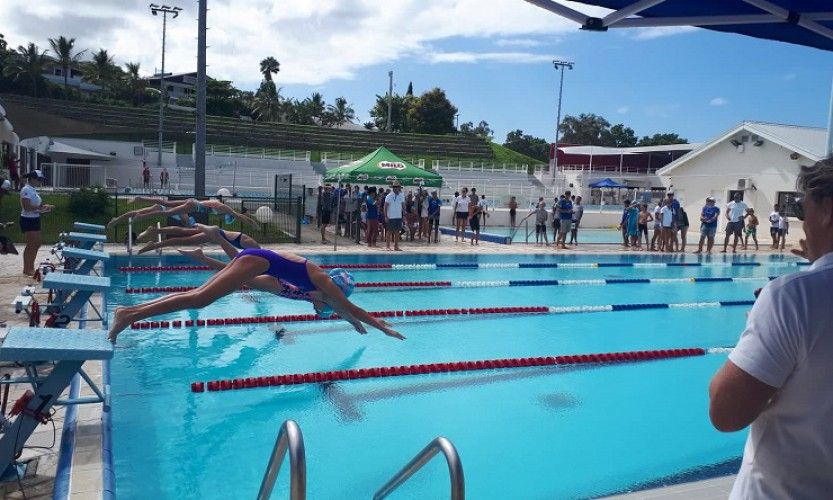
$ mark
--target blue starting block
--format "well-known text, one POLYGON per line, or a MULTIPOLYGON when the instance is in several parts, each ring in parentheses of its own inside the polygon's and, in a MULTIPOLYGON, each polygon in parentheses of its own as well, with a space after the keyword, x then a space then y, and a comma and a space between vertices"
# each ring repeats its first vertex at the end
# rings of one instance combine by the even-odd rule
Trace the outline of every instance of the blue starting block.
POLYGON ((74 241, 78 243, 76 247, 80 248, 90 250, 98 243, 104 244, 107 240, 106 235, 89 233, 71 232, 67 234, 62 232, 61 237, 63 240, 74 241))
POLYGON ((46 274, 41 285, 45 288, 52 289, 56 292, 52 302, 47 307, 47 314, 56 315, 53 326, 61 328, 67 326, 69 322, 73 320, 85 304, 89 303, 97 315, 99 320, 103 321, 103 317, 90 299, 93 293, 104 293, 111 287, 111 281, 109 277, 90 276, 78 274, 58 273, 52 273, 46 274))
POLYGON ((109 395, 100 391, 81 368, 86 360, 104 360, 113 358, 113 347, 107 338, 105 330, 78 330, 31 328, 12 328, 0 348, 0 360, 20 362, 26 370, 26 378, 0 380, 0 384, 27 382, 33 387, 15 405, 18 414, 14 420, 2 419, 0 429, 4 432, 0 438, 0 471, 6 470, 13 462, 36 427, 49 419, 51 407, 56 404, 75 404, 103 402, 107 412, 109 395), (90 386, 97 396, 63 401, 58 399, 68 386, 78 372, 90 386), (44 360, 53 362, 51 373, 38 374, 38 367, 44 360))
POLYGON ((73 223, 73 228, 77 230, 82 231, 93 233, 105 233, 107 229, 104 225, 86 223, 77 221, 73 223))
POLYGON ((73 247, 66 247, 61 250, 65 265, 64 270, 75 274, 88 275, 93 269, 98 262, 105 262, 110 260, 109 253, 103 251, 89 250, 73 247))

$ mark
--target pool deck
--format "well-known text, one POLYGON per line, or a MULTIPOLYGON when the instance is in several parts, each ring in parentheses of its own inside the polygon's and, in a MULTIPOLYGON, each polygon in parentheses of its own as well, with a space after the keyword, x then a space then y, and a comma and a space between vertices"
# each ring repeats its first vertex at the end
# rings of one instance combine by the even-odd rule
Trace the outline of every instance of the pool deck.
MULTIPOLYGON (((428 244, 424 242, 402 242, 403 252, 388 252, 383 247, 376 249, 340 238, 337 253, 350 254, 390 253, 399 255, 411 253, 456 254, 637 254, 656 254, 655 252, 629 251, 619 245, 593 244, 570 246, 565 250, 531 244, 506 245, 484 242, 477 246, 454 241, 453 237, 443 236, 439 244, 428 244)), ((102 498, 103 487, 102 476, 101 432, 102 414, 101 405, 81 405, 78 409, 71 479, 68 486, 69 498, 83 500, 102 498)), ((54 418, 57 431, 54 446, 48 450, 24 450, 23 460, 37 459, 36 466, 29 469, 21 482, 27 499, 52 498, 65 409, 60 407, 54 418)), ((611 498, 636 499, 725 498, 730 490, 733 476, 638 492, 611 498)), ((5 255, 0 261, 0 300, 7 305, 6 314, 0 317, 7 322, 7 327, 29 325, 24 315, 15 315, 10 304, 23 286, 34 285, 33 280, 21 274, 22 255, 5 255)), ((301 244, 264 245, 268 248, 286 250, 303 254, 334 254, 332 244, 323 245, 314 227, 304 226, 301 244)), ((53 430, 51 425, 38 427, 29 444, 47 446, 52 443, 53 430)), ((23 498, 17 482, 0 483, 0 491, 4 498, 23 498)), ((89 362, 83 367, 97 383, 101 383, 102 367, 100 362, 89 362)), ((124 245, 108 244, 106 249, 112 254, 125 254, 124 245)), ((762 248, 760 252, 738 251, 738 255, 777 254, 782 253, 762 248)), ((10 400, 14 401, 22 394, 24 387, 11 387, 10 400)), ((49 248, 43 246, 36 261, 43 262, 50 257, 49 248)), ((15 367, 5 367, 0 372, 15 374, 15 367)), ((91 392, 82 384, 82 396, 91 392)), ((0 330, 0 338, 5 336, 6 328, 0 330)), ((696 234, 689 239, 697 242, 696 234)), ((689 244, 687 254, 694 248, 689 244)))

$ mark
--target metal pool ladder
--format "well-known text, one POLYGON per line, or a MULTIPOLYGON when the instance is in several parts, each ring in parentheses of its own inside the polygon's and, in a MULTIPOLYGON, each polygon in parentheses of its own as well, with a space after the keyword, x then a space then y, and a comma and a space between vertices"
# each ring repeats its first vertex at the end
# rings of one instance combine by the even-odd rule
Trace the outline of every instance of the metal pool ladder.
POLYGON ((290 500, 306 500, 306 469, 305 450, 303 438, 300 427, 294 420, 286 420, 282 425, 277 436, 274 448, 257 497, 258 500, 268 500, 271 496, 272 491, 285 455, 289 451, 290 469, 290 500))
POLYGON ((382 500, 409 479, 441 451, 444 455, 449 469, 451 488, 450 500, 465 500, 465 483, 462 463, 456 449, 452 443, 444 437, 437 437, 423 449, 404 467, 391 478, 374 496, 373 500, 382 500))

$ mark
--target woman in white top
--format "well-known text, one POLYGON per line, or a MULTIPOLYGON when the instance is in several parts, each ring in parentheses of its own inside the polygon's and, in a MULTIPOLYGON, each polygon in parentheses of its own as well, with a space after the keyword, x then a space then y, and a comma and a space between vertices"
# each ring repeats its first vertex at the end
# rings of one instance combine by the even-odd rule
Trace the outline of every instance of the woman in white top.
POLYGON ((42 204, 42 200, 35 188, 40 187, 45 178, 40 170, 34 170, 26 175, 26 184, 20 191, 21 214, 19 222, 21 231, 25 238, 25 248, 23 254, 23 274, 30 276, 35 275, 35 259, 41 243, 41 227, 40 218, 41 214, 50 212, 54 206, 42 204))
POLYGON ((470 199, 468 195, 468 189, 464 187, 461 191, 461 195, 455 199, 454 203, 455 231, 455 242, 462 236, 462 241, 465 242, 465 236, 466 226, 469 215, 469 211, 470 199))

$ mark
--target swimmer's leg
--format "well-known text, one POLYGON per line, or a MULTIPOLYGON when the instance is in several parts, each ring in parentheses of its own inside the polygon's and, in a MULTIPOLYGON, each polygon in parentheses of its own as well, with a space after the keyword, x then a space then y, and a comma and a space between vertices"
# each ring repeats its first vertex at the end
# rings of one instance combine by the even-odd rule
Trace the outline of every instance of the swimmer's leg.
POLYGON ((131 217, 134 221, 134 222, 147 217, 158 215, 165 211, 158 205, 153 205, 153 206, 127 212, 111 219, 112 220, 108 223, 108 227, 113 227, 128 221, 131 217))
POLYGON ((221 270, 227 266, 230 262, 223 261, 206 256, 201 247, 196 249, 188 250, 178 249, 179 253, 196 261, 217 270, 221 270))
POLYGON ((209 226, 200 224, 196 224, 195 227, 201 230, 206 237, 212 242, 220 245, 223 250, 230 259, 234 259, 240 251, 232 245, 222 236, 221 236, 219 227, 215 226, 209 226))
POLYGON ((193 246, 202 244, 208 242, 208 240, 205 235, 201 233, 197 233, 190 236, 169 238, 160 242, 150 242, 138 251, 138 254, 140 254, 162 248, 174 246, 193 246))
POLYGON ((151 225, 143 232, 138 236, 138 241, 149 241, 154 238, 159 234, 176 237, 185 237, 200 233, 200 231, 194 228, 189 228, 178 226, 166 226, 158 228, 154 225, 151 225))

